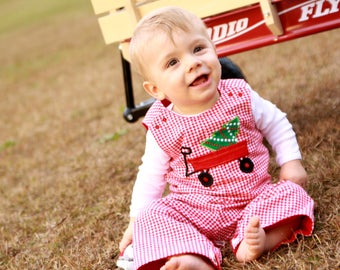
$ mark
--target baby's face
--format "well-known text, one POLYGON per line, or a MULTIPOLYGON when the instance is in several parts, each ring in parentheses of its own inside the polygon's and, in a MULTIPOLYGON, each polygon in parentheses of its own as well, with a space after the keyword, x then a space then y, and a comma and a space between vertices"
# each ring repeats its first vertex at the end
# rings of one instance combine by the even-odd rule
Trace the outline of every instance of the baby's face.
POLYGON ((214 46, 207 36, 196 30, 185 32, 181 30, 175 30, 171 39, 165 32, 154 33, 143 55, 149 80, 144 83, 144 87, 148 93, 161 100, 166 98, 174 104, 174 110, 182 114, 194 114, 199 113, 208 109, 214 105, 219 97, 219 93, 217 89, 221 74, 221 67, 214 46))

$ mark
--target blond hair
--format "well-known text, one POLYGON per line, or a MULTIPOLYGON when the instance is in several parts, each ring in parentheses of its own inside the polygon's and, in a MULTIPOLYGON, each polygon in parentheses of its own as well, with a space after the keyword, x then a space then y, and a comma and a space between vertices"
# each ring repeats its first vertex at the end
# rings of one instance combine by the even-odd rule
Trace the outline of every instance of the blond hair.
POLYGON ((165 7, 156 10, 148 14, 140 20, 135 29, 130 42, 130 56, 131 64, 135 71, 144 78, 147 77, 146 66, 144 65, 143 52, 148 46, 148 41, 154 36, 161 32, 167 35, 173 42, 173 32, 180 30, 185 32, 194 31, 198 31, 210 40, 206 27, 202 20, 195 15, 179 7, 165 7))

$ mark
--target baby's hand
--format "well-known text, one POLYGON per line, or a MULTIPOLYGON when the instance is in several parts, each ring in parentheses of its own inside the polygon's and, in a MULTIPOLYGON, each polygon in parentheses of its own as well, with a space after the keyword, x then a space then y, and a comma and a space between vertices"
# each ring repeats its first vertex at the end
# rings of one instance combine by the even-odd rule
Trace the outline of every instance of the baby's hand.
POLYGON ((128 226, 124 233, 122 240, 121 240, 119 245, 119 249, 122 254, 126 248, 126 247, 132 243, 133 229, 135 219, 133 218, 131 218, 128 226))
POLYGON ((288 162, 287 162, 281 166, 280 174, 279 179, 282 180, 288 180, 293 182, 303 187, 304 187, 307 181, 307 174, 303 166, 302 165, 300 160, 293 160, 288 162))

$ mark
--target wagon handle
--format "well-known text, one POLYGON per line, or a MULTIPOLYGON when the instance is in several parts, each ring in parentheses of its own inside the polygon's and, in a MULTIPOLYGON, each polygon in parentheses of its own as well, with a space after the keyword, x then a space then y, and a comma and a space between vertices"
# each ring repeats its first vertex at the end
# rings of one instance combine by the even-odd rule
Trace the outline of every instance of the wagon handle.
POLYGON ((126 103, 126 108, 123 115, 126 121, 131 123, 136 122, 139 118, 144 116, 149 108, 154 103, 155 99, 153 98, 148 99, 140 103, 139 103, 136 107, 134 98, 131 71, 130 63, 123 57, 123 53, 121 51, 120 53, 123 71, 124 83, 126 103))

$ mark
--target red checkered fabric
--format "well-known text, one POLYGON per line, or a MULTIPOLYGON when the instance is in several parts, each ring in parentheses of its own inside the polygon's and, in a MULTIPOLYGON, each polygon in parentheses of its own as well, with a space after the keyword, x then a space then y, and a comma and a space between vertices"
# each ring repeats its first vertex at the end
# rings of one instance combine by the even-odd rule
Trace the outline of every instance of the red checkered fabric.
POLYGON ((221 254, 217 246, 220 243, 231 240, 234 250, 243 238, 244 230, 250 218, 255 215, 260 217, 262 227, 268 227, 293 216, 301 215, 306 217, 302 227, 297 233, 310 234, 313 228, 313 201, 301 187, 288 181, 281 182, 275 185, 271 184, 268 172, 269 155, 268 151, 262 143, 263 138, 261 134, 256 128, 252 113, 250 99, 250 87, 242 80, 227 80, 220 83, 219 88, 222 96, 212 109, 194 116, 182 116, 167 109, 160 102, 156 102, 149 111, 144 121, 160 146, 171 158, 169 173, 166 176, 171 192, 168 196, 154 202, 139 215, 135 224, 133 241, 134 245, 135 265, 137 269, 159 269, 159 264, 153 263, 175 255, 191 253, 201 255, 210 259, 218 270, 221 263, 221 254), (194 172, 189 176, 185 176, 195 169, 189 164, 185 164, 185 160, 181 150, 183 146, 191 149, 190 158, 198 158, 208 154, 213 151, 202 146, 201 142, 205 140, 236 116, 240 119, 240 130, 237 136, 239 142, 246 141, 249 153, 247 157, 254 163, 254 169, 250 172, 243 172, 240 168, 240 160, 234 160, 225 164, 209 168, 208 172, 213 178, 213 184, 209 186, 203 186, 198 179, 199 172, 194 172))

